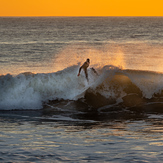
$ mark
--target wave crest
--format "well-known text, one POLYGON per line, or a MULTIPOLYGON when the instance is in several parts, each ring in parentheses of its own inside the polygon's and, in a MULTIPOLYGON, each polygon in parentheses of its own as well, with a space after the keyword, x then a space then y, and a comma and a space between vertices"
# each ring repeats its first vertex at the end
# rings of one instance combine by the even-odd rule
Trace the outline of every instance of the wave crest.
POLYGON ((0 110, 25 109, 39 109, 43 108, 44 103, 48 103, 48 101, 53 100, 75 100, 84 99, 88 105, 90 105, 95 108, 97 108, 108 105, 117 104, 124 104, 130 107, 135 105, 139 105, 148 101, 154 101, 153 99, 157 99, 155 101, 159 101, 163 95, 163 74, 158 73, 154 72, 133 70, 123 70, 120 68, 110 65, 106 66, 101 69, 98 69, 99 76, 93 73, 92 69, 88 69, 89 79, 89 85, 86 80, 83 71, 80 77, 77 76, 79 65, 75 65, 67 68, 61 71, 54 73, 41 74, 23 73, 16 76, 13 76, 9 74, 4 76, 0 76, 0 110))

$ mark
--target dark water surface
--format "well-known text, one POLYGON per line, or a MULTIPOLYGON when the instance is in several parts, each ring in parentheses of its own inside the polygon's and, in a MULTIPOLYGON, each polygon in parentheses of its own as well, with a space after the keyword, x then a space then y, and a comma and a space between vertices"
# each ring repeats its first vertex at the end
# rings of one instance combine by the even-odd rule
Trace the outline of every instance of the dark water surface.
POLYGON ((18 161, 26 162, 125 162, 163 162, 163 135, 162 137, 163 129, 163 114, 156 112, 146 112, 138 110, 125 110, 121 109, 102 112, 90 110, 77 110, 73 108, 68 108, 63 111, 57 111, 56 109, 33 111, 1 111, 0 118, 0 162, 20 162, 18 161))

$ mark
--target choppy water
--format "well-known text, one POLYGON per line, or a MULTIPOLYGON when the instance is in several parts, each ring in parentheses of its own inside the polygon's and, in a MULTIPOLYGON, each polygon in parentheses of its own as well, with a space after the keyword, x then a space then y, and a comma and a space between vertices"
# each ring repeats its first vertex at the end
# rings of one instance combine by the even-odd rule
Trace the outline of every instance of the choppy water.
POLYGON ((71 17, 17 18, 0 17, 0 24, 0 123, 0 162, 62 162, 66 161, 73 162, 163 162, 162 152, 163 144, 162 145, 163 93, 163 69, 162 65, 163 61, 162 49, 163 41, 163 17, 101 17, 83 18, 71 17), (90 68, 88 69, 89 83, 85 80, 83 71, 80 77, 76 77, 80 66, 88 57, 91 61, 91 67, 95 68, 99 75, 96 75, 90 68))

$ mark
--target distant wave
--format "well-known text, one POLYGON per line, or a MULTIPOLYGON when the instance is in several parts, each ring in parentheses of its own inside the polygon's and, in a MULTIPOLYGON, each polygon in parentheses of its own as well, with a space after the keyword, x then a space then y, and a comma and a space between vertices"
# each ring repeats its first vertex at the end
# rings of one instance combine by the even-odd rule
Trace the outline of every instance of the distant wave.
POLYGON ((97 70, 100 76, 98 76, 90 69, 88 69, 89 79, 89 85, 86 80, 83 71, 80 77, 77 77, 77 74, 79 66, 75 65, 67 68, 61 71, 54 73, 41 74, 25 73, 20 74, 16 76, 13 76, 9 74, 0 76, 0 110, 27 109, 39 109, 43 108, 45 103, 54 100, 72 100, 76 101, 82 99, 87 103, 93 107, 98 108, 119 103, 124 104, 128 107, 144 104, 148 101, 152 102, 159 101, 163 96, 163 74, 155 72, 144 71, 134 70, 123 70, 115 66, 109 65, 97 70))

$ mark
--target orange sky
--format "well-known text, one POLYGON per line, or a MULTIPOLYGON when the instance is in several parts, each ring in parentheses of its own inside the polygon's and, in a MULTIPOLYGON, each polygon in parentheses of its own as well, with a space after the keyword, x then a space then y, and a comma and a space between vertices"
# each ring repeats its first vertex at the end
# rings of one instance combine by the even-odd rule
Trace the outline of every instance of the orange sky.
POLYGON ((163 10, 162 8, 163 4, 163 0, 0 0, 0 16, 163 16, 163 10))

